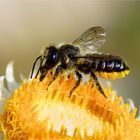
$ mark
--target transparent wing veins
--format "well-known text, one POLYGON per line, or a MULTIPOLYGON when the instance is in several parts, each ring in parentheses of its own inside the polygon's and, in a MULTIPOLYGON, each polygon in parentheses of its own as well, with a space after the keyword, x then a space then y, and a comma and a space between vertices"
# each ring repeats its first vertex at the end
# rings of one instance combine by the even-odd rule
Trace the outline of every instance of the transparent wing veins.
POLYGON ((87 50, 89 51, 93 51, 97 49, 103 45, 105 41, 106 31, 104 30, 105 29, 99 26, 96 27, 94 27, 90 28, 84 32, 81 36, 74 41, 73 41, 72 45, 73 44, 77 46, 80 46, 81 48, 82 49, 87 51, 87 50))

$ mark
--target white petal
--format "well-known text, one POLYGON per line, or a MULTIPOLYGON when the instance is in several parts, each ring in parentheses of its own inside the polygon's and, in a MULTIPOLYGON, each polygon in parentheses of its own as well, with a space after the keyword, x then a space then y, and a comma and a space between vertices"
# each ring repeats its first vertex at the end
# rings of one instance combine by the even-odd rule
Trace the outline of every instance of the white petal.
POLYGON ((138 109, 138 117, 137 115, 136 120, 140 120, 140 106, 138 109))
POLYGON ((1 76, 0 79, 0 113, 2 113, 3 112, 5 100, 11 95, 8 91, 4 86, 4 76, 1 76))
POLYGON ((4 88, 4 76, 1 76, 0 79, 0 90, 1 92, 4 88))
POLYGON ((0 98, 5 100, 6 99, 11 95, 9 91, 8 93, 8 91, 4 86, 4 76, 1 76, 0 79, 0 98))
POLYGON ((130 111, 132 111, 135 107, 134 103, 131 99, 127 99, 128 103, 129 101, 130 107, 130 111))
POLYGON ((6 78, 9 91, 12 92, 16 89, 19 85, 16 81, 14 77, 13 66, 14 61, 13 63, 13 61, 9 63, 6 68, 6 78))

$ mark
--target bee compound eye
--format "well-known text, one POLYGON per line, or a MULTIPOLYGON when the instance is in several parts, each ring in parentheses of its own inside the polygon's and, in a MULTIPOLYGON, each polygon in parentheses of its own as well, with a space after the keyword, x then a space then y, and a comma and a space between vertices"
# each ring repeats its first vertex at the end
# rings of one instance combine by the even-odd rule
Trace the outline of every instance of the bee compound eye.
POLYGON ((58 55, 58 53, 56 49, 57 48, 51 47, 49 50, 47 57, 49 63, 53 64, 57 61, 58 55))

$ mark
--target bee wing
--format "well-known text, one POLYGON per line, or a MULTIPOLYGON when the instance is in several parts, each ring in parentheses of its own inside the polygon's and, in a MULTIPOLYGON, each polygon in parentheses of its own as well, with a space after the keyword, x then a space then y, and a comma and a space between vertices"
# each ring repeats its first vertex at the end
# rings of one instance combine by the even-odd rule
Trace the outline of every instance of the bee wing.
POLYGON ((81 47, 82 50, 83 48, 83 50, 91 52, 97 49, 103 45, 105 41, 106 31, 104 30, 105 29, 99 26, 95 27, 90 28, 84 32, 81 36, 74 41, 73 42, 72 44, 76 45, 77 47, 77 45, 81 47))

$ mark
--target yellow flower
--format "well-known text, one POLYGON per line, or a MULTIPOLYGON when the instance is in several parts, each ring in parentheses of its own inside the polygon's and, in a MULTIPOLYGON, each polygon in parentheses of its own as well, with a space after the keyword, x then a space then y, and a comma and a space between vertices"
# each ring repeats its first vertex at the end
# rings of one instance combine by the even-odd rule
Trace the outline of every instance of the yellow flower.
MULTIPOLYGON (((123 104, 122 97, 116 96, 111 87, 105 88, 104 89, 107 99, 95 88, 97 87, 92 86, 92 82, 81 84, 69 98, 69 94, 76 81, 72 74, 69 79, 64 75, 60 75, 49 87, 48 84, 52 77, 50 72, 41 83, 38 78, 36 79, 26 81, 24 80, 21 85, 17 88, 18 84, 15 84, 13 76, 9 77, 7 78, 8 87, 11 87, 10 92, 13 84, 16 88, 12 95, 9 97, 4 96, 3 94, 9 93, 3 86, 2 82, 3 77, 0 79, 1 83, 1 100, 4 104, 4 107, 1 111, 1 116, 0 120, 1 126, 1 134, 4 133, 4 139, 13 140, 46 140, 50 139, 57 140, 62 139, 67 140, 112 140, 140 140, 140 121, 135 118, 136 112, 136 108, 132 108, 131 103, 123 104)), ((12 72, 12 68, 11 63, 7 69, 8 73, 12 72)))

